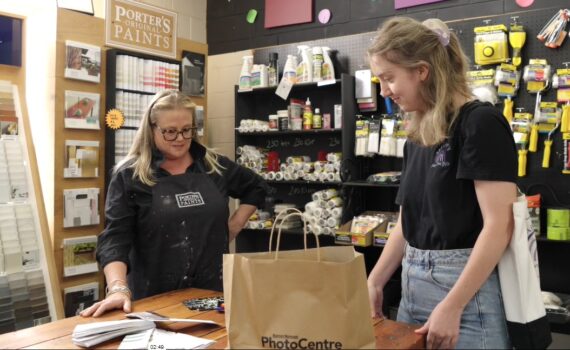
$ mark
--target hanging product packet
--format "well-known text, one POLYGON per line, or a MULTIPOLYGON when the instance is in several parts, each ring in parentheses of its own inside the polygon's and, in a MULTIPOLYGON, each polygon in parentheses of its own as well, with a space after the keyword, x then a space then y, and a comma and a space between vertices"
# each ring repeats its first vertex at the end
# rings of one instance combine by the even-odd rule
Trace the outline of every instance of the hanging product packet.
MULTIPOLYGON (((317 248, 306 249, 307 231, 305 222, 305 250, 279 251, 281 227, 277 236, 277 250, 258 253, 225 254, 223 265, 225 316, 229 348, 264 348, 293 349, 297 348, 342 349, 376 348, 368 297, 364 257, 350 246, 319 247, 317 235, 317 248)), ((280 213, 274 222, 286 221, 293 216, 303 216, 299 210, 291 209, 280 213)), ((270 241, 271 246, 276 224, 272 229, 270 241)))

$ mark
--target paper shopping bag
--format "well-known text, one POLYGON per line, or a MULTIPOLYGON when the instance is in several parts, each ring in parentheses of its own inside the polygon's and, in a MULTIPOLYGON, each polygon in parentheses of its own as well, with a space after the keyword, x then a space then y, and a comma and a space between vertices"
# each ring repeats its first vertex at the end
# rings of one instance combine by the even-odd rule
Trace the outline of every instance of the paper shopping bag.
POLYGON ((369 307, 364 260, 362 254, 355 252, 353 246, 339 246, 287 251, 278 251, 279 241, 278 237, 277 250, 273 252, 234 254, 224 254, 223 270, 224 296, 229 348, 262 348, 285 349, 316 348, 324 349, 359 348, 375 348, 375 341, 369 307))
POLYGON ((498 265, 499 276, 509 334, 512 344, 515 348, 536 349, 544 349, 551 343, 552 339, 540 288, 539 278, 534 265, 534 260, 531 254, 531 250, 535 251, 535 239, 533 230, 529 230, 527 217, 528 217, 527 203, 524 196, 520 196, 513 205, 514 221, 515 226, 511 240, 498 265))

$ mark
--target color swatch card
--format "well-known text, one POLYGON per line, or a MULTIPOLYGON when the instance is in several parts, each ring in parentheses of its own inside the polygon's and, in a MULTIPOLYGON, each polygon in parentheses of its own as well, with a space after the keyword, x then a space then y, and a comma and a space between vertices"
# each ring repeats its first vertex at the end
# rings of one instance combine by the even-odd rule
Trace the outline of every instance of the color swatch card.
POLYGON ((87 236, 65 239, 63 241, 63 252, 64 272, 64 276, 71 276, 89 273, 98 271, 98 265, 96 259, 96 255, 97 237, 93 235, 94 236, 87 236))
POLYGON ((64 227, 74 227, 99 224, 100 220, 99 211, 99 188, 83 188, 81 189, 74 189, 64 190, 64 227))
POLYGON ((65 162, 66 166, 64 169, 64 178, 82 177, 85 178, 98 177, 99 151, 99 141, 67 140, 65 142, 65 162))

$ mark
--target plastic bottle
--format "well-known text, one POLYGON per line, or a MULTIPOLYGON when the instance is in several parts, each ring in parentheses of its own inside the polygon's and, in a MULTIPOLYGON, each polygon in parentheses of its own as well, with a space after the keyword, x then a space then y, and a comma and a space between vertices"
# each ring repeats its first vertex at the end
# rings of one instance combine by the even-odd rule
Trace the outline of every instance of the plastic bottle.
POLYGON ((251 87, 254 88, 267 87, 268 85, 268 79, 267 66, 262 64, 257 65, 255 63, 252 67, 251 74, 251 87))
POLYGON ((322 47, 323 58, 322 75, 322 80, 334 80, 335 78, 335 74, 334 67, 332 61, 330 57, 330 53, 331 49, 328 47, 322 47))
POLYGON ((288 55, 287 58, 284 68, 283 75, 283 79, 286 79, 293 84, 297 83, 296 82, 296 66, 295 57, 292 55, 288 55))
POLYGON ((322 129, 323 123, 323 121, 322 117, 320 113, 320 109, 319 108, 315 108, 315 111, 312 118, 312 128, 315 129, 322 129))
POLYGON ((313 72, 313 76, 312 80, 313 82, 317 82, 323 80, 322 77, 322 69, 324 61, 322 48, 318 46, 316 46, 312 48, 312 54, 313 72))
POLYGON ((278 85, 279 79, 279 67, 277 62, 278 58, 278 54, 279 53, 273 52, 269 54, 268 76, 268 86, 273 87, 278 85))
POLYGON ((310 47, 306 45, 299 45, 298 48, 299 52, 301 55, 301 62, 297 66, 296 72, 297 76, 297 83, 302 83, 311 82, 313 77, 312 52, 310 47))
POLYGON ((240 73, 239 84, 239 90, 247 90, 251 89, 251 70, 253 63, 253 56, 244 56, 242 57, 243 61, 242 68, 240 73))
POLYGON ((303 128, 304 130, 308 130, 312 129, 313 118, 313 114, 311 104, 311 102, 309 98, 307 98, 304 108, 303 117, 303 128))

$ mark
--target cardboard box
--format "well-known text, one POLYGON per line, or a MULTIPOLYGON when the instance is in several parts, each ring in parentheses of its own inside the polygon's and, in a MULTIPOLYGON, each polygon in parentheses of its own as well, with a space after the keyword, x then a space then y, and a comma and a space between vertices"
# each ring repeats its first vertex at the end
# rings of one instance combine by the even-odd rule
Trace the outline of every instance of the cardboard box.
POLYGON ((383 247, 386 243, 391 232, 394 228, 395 227, 397 218, 393 220, 395 221, 386 221, 374 230, 373 235, 373 246, 383 247))
MULTIPOLYGON (((355 233, 350 231, 352 224, 352 219, 339 227, 335 232, 335 243, 337 244, 352 245, 366 247, 372 245, 373 241, 374 232, 384 232, 386 235, 386 228, 388 224, 388 221, 384 221, 375 227, 366 232, 362 233, 355 233)), ((390 212, 372 211, 366 211, 360 215, 372 215, 387 214, 391 215, 395 213, 390 212)))

